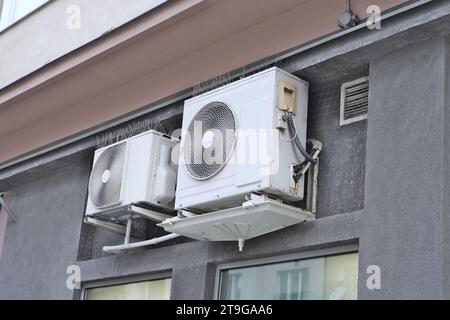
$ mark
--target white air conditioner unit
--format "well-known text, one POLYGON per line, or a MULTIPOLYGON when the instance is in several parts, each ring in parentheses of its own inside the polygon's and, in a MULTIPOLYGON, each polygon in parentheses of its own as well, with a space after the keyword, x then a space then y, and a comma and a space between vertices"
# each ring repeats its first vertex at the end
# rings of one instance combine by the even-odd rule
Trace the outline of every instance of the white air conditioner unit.
POLYGON ((308 101, 308 83, 278 68, 271 68, 238 81, 185 101, 178 178, 175 209, 189 209, 195 212, 210 212, 240 206, 245 200, 246 195, 256 192, 292 203, 303 199, 304 193, 303 175, 297 182, 293 177, 294 166, 301 163, 306 159, 296 148, 294 140, 305 146, 306 140, 308 101), (292 119, 290 128, 295 127, 295 133, 288 129, 288 116, 292 119))
POLYGON ((85 221, 92 222, 91 217, 113 218, 121 211, 116 209, 128 206, 132 204, 141 202, 168 207, 173 207, 175 192, 177 167, 171 159, 172 149, 179 141, 152 130, 95 151, 93 166, 89 181, 89 187, 85 221))

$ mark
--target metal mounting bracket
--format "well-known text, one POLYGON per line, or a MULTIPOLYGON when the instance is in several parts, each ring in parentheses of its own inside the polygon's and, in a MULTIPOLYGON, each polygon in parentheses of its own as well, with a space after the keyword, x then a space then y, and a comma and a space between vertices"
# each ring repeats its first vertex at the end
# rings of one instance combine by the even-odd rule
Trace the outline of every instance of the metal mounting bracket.
POLYGON ((315 219, 315 215, 305 210, 282 202, 281 200, 273 199, 266 195, 250 194, 247 200, 237 207, 186 217, 179 216, 168 219, 157 225, 163 228, 168 232, 174 233, 198 240, 219 241, 237 241, 239 250, 242 251, 245 241, 298 223, 315 219))
POLYGON ((156 244, 179 237, 177 234, 171 234, 151 239, 135 242, 130 242, 132 235, 132 225, 134 220, 142 218, 157 222, 161 222, 167 219, 172 218, 177 211, 166 207, 144 202, 139 202, 128 205, 114 208, 92 216, 85 217, 85 222, 97 226, 108 229, 111 231, 124 235, 124 243, 120 245, 108 246, 103 247, 103 252, 115 253, 119 253, 123 251, 156 244), (122 222, 126 222, 125 226, 122 222))
POLYGON ((113 208, 93 215, 89 215, 84 218, 84 222, 92 225, 106 229, 119 234, 126 235, 126 226, 129 220, 144 218, 156 222, 161 222, 168 218, 172 217, 176 214, 176 210, 161 206, 142 202, 138 202, 123 206, 113 208))
POLYGON ((16 223, 18 220, 18 219, 13 213, 7 204, 4 200, 3 195, 4 197, 4 193, 0 193, 0 207, 3 207, 8 215, 12 221, 12 222, 16 223))

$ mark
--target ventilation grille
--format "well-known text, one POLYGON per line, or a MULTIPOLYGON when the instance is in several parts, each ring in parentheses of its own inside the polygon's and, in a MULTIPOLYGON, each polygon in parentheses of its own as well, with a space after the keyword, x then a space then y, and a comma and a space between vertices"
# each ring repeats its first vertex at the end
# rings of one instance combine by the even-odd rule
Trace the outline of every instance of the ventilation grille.
POLYGON ((367 119, 368 109, 368 103, 369 81, 368 77, 364 77, 359 79, 349 82, 342 84, 341 91, 340 119, 340 124, 341 126, 365 119, 367 119))

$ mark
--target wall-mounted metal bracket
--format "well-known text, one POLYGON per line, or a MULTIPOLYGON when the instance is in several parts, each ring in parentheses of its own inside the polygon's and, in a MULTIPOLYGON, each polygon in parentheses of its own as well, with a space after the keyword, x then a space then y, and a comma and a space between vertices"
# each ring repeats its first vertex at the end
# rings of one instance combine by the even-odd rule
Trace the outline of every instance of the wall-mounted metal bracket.
POLYGON ((106 229, 124 235, 124 243, 120 245, 110 246, 104 246, 102 251, 110 253, 119 253, 123 251, 132 249, 157 244, 180 236, 176 234, 169 234, 161 237, 135 242, 130 242, 132 235, 136 236, 135 232, 131 230, 133 222, 137 219, 146 219, 155 222, 161 222, 176 215, 177 211, 166 207, 145 202, 138 202, 127 205, 114 208, 92 215, 85 217, 84 221, 89 224, 106 229))
POLYGON ((246 201, 240 206, 236 207, 183 218, 178 216, 173 218, 168 219, 158 225, 167 231, 198 240, 219 241, 237 241, 239 250, 242 251, 245 241, 298 223, 315 219, 315 215, 303 209, 284 203, 280 200, 274 199, 266 195, 250 194, 246 201))
POLYGON ((245 241, 298 223, 315 219, 317 195, 318 163, 319 165, 318 156, 323 147, 320 141, 311 139, 307 141, 312 147, 312 158, 317 161, 314 165, 310 162, 305 163, 297 174, 302 175, 308 174, 306 190, 306 201, 305 208, 300 208, 286 203, 279 199, 275 199, 266 194, 251 193, 247 195, 244 202, 240 206, 202 214, 193 214, 186 210, 181 210, 177 216, 165 220, 158 225, 167 231, 198 240, 219 241, 237 241, 239 250, 242 251, 245 241))
MULTIPOLYGON (((141 218, 150 220, 156 222, 160 222, 177 214, 177 211, 166 207, 144 202, 139 202, 109 209, 102 212, 91 215, 87 215, 84 219, 85 223, 111 231, 122 235, 126 235, 126 224, 130 218, 133 219, 139 219, 141 218)), ((144 234, 136 234, 133 232, 135 236, 144 237, 144 234)))
POLYGON ((4 200, 3 195, 4 197, 4 193, 0 193, 0 208, 4 208, 6 212, 12 221, 12 222, 16 223, 18 220, 18 219, 13 213, 7 204, 4 200))

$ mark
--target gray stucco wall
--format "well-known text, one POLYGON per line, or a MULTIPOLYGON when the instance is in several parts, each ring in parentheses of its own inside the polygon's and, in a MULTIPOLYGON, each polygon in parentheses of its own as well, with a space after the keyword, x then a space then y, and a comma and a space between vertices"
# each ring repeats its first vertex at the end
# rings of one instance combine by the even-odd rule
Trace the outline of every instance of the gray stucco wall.
MULTIPOLYGON (((449 170, 450 148, 448 39, 437 35, 449 33, 445 29, 450 18, 409 32, 397 34, 400 29, 398 21, 390 28, 387 22, 379 32, 371 33, 367 38, 373 39, 384 32, 391 33, 387 40, 363 45, 359 51, 354 48, 363 42, 358 34, 333 44, 317 49, 298 57, 297 66, 312 60, 319 62, 299 71, 300 75, 311 82, 309 136, 323 141, 326 146, 320 162, 318 220, 298 225, 248 241, 243 252, 238 252, 235 243, 219 243, 196 241, 161 246, 118 255, 103 255, 100 247, 121 240, 109 234, 82 225, 89 170, 93 151, 71 153, 63 159, 30 168, 25 165, 8 173, 0 172, 0 189, 13 191, 12 208, 21 220, 16 224, 8 223, 5 246, 0 262, 0 298, 72 298, 72 293, 65 288, 66 266, 75 262, 81 267, 83 283, 90 286, 105 280, 124 280, 133 275, 154 276, 172 274, 172 299, 213 298, 217 266, 226 263, 297 253, 354 245, 359 246, 359 299, 392 298, 448 298, 450 289, 448 273, 450 267, 448 210, 450 202, 449 170), (337 89, 342 82, 367 74, 370 65, 370 90, 369 119, 344 127, 338 127, 338 112, 337 89), (366 286, 366 267, 377 264, 381 269, 381 290, 369 290, 366 286), (319 95, 326 88, 329 95, 319 95), (325 53, 336 58, 324 58, 325 53)), ((92 142, 86 147, 75 146, 81 150, 93 148, 92 142)), ((422 21, 414 16, 413 22, 418 24, 422 21)))
POLYGON ((380 265, 382 276, 381 290, 368 291, 363 280, 359 284, 359 297, 372 299, 381 298, 413 299, 424 298, 442 298, 444 289, 444 256, 449 255, 444 250, 444 234, 449 233, 443 218, 448 209, 445 205, 443 194, 445 164, 443 143, 445 123, 447 92, 445 86, 448 80, 447 65, 447 42, 438 38, 402 49, 372 61, 370 69, 370 107, 368 125, 365 209, 361 217, 360 252, 360 275, 364 275, 368 265, 380 265))
MULTIPOLYGON (((310 90, 310 137, 322 140, 325 146, 324 156, 321 160, 319 183, 318 215, 324 222, 303 224, 247 241, 244 252, 239 254, 235 243, 221 243, 193 242, 187 239, 181 239, 160 245, 161 248, 149 248, 118 255, 105 254, 101 249, 105 245, 121 244, 123 238, 111 232, 81 224, 86 200, 87 184, 94 149, 87 150, 82 157, 77 153, 52 163, 29 171, 39 173, 36 178, 29 181, 23 173, 19 185, 13 185, 10 189, 13 195, 12 209, 21 219, 18 224, 8 224, 5 253, 0 260, 0 283, 8 288, 16 278, 20 280, 13 289, 4 290, 0 297, 15 298, 71 298, 71 292, 65 288, 66 267, 76 261, 82 268, 82 277, 85 282, 123 277, 139 274, 172 273, 172 299, 194 299, 213 298, 216 265, 225 262, 284 254, 339 244, 357 242, 357 224, 359 213, 345 214, 337 220, 325 217, 361 209, 364 198, 363 188, 365 160, 365 144, 366 120, 344 127, 339 127, 339 83, 365 75, 366 70, 344 76, 336 74, 334 79, 319 83, 310 90), (28 257, 37 264, 20 270, 13 266, 30 261, 28 257), (346 149, 341 152, 337 149, 340 144, 346 145, 346 149), (335 198, 334 194, 346 194, 335 198), (26 286, 31 280, 32 286, 26 286), (321 93, 326 89, 327 95, 321 93)), ((167 127, 171 129, 180 125, 180 117, 176 115, 171 118, 173 125, 167 127)), ((161 229, 152 227, 147 237, 154 237, 161 233, 161 229)), ((174 105, 175 110, 181 110, 178 105, 174 105)))
POLYGON ((335 72, 327 76, 308 75, 308 72, 302 72, 303 76, 310 80, 310 85, 308 125, 308 138, 313 138, 322 142, 325 146, 320 155, 320 162, 317 209, 317 217, 322 217, 333 214, 349 212, 364 209, 364 191, 365 175, 367 121, 363 120, 344 126, 339 126, 340 108, 340 91, 342 83, 360 78, 368 75, 368 69, 366 65, 350 70, 335 72))
POLYGON ((66 268, 76 262, 81 227, 87 189, 88 177, 90 169, 90 157, 77 157, 77 161, 69 165, 45 172, 43 176, 12 187, 8 190, 11 194, 10 208, 18 218, 17 223, 8 222, 6 233, 3 253, 0 259, 0 299, 72 299, 72 292, 66 288, 66 268))

